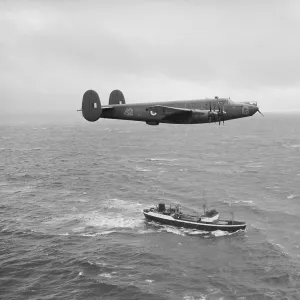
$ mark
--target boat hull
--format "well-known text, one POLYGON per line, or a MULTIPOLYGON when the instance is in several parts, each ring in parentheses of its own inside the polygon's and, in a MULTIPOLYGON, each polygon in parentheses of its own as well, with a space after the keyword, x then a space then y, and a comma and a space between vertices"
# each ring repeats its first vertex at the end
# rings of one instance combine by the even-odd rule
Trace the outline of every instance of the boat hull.
MULTIPOLYGON (((143 211, 144 215, 147 220, 150 221, 159 222, 157 223, 173 226, 199 230, 204 231, 213 231, 220 230, 228 232, 234 232, 240 230, 244 230, 246 229, 246 225, 244 222, 240 222, 234 221, 234 224, 216 224, 218 223, 213 224, 197 222, 192 222, 178 219, 174 219, 172 216, 168 215, 164 215, 159 213, 143 211)), ((224 223, 229 221, 224 221, 224 223)))

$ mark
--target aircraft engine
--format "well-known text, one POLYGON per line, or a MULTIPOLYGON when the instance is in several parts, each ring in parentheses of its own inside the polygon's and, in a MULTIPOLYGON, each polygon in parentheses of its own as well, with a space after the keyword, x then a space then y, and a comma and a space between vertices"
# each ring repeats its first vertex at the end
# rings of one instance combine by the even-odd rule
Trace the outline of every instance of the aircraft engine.
POLYGON ((123 93, 119 90, 113 90, 110 94, 109 101, 109 105, 124 104, 125 104, 125 99, 123 93))
POLYGON ((97 121, 100 118, 102 111, 100 99, 97 93, 93 90, 89 90, 84 93, 82 101, 82 114, 84 118, 88 121, 93 122, 97 121))

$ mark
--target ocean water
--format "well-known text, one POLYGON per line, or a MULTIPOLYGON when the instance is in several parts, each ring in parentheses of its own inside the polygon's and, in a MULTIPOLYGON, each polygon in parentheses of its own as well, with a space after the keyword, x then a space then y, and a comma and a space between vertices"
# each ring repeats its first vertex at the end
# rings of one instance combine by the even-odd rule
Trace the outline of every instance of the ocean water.
POLYGON ((264 118, 257 114, 250 118, 226 122, 224 127, 215 124, 195 125, 169 125, 149 126, 143 123, 110 120, 88 123, 79 116, 77 122, 41 122, 29 121, 23 124, 0 125, 0 299, 185 299, 300 299, 300 115, 266 114, 264 118), (209 208, 216 208, 222 217, 230 217, 230 212, 234 212, 235 219, 247 221, 247 230, 231 234, 218 231, 210 233, 163 226, 145 221, 142 210, 160 202, 180 204, 186 210, 201 210, 205 200, 209 208))

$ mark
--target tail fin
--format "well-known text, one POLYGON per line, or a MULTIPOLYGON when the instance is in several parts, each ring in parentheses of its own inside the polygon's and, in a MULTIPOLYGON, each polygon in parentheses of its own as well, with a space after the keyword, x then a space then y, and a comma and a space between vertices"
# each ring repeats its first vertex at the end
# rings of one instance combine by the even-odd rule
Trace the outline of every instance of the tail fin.
POLYGON ((102 111, 100 99, 97 93, 93 90, 89 90, 84 93, 82 103, 82 114, 84 118, 88 121, 93 122, 97 121, 100 118, 102 111))
POLYGON ((119 90, 115 90, 110 93, 109 101, 109 105, 124 104, 125 104, 125 99, 123 93, 119 90))

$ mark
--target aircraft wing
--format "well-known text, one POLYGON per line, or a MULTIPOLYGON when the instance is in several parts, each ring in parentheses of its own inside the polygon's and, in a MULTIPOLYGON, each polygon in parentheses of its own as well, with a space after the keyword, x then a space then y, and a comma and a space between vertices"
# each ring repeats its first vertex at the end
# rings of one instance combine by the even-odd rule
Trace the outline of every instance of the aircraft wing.
POLYGON ((190 109, 173 107, 157 105, 153 105, 155 106, 148 107, 147 110, 150 111, 151 114, 157 114, 165 116, 162 118, 165 120, 182 120, 186 119, 191 116, 192 116, 192 110, 190 109))

